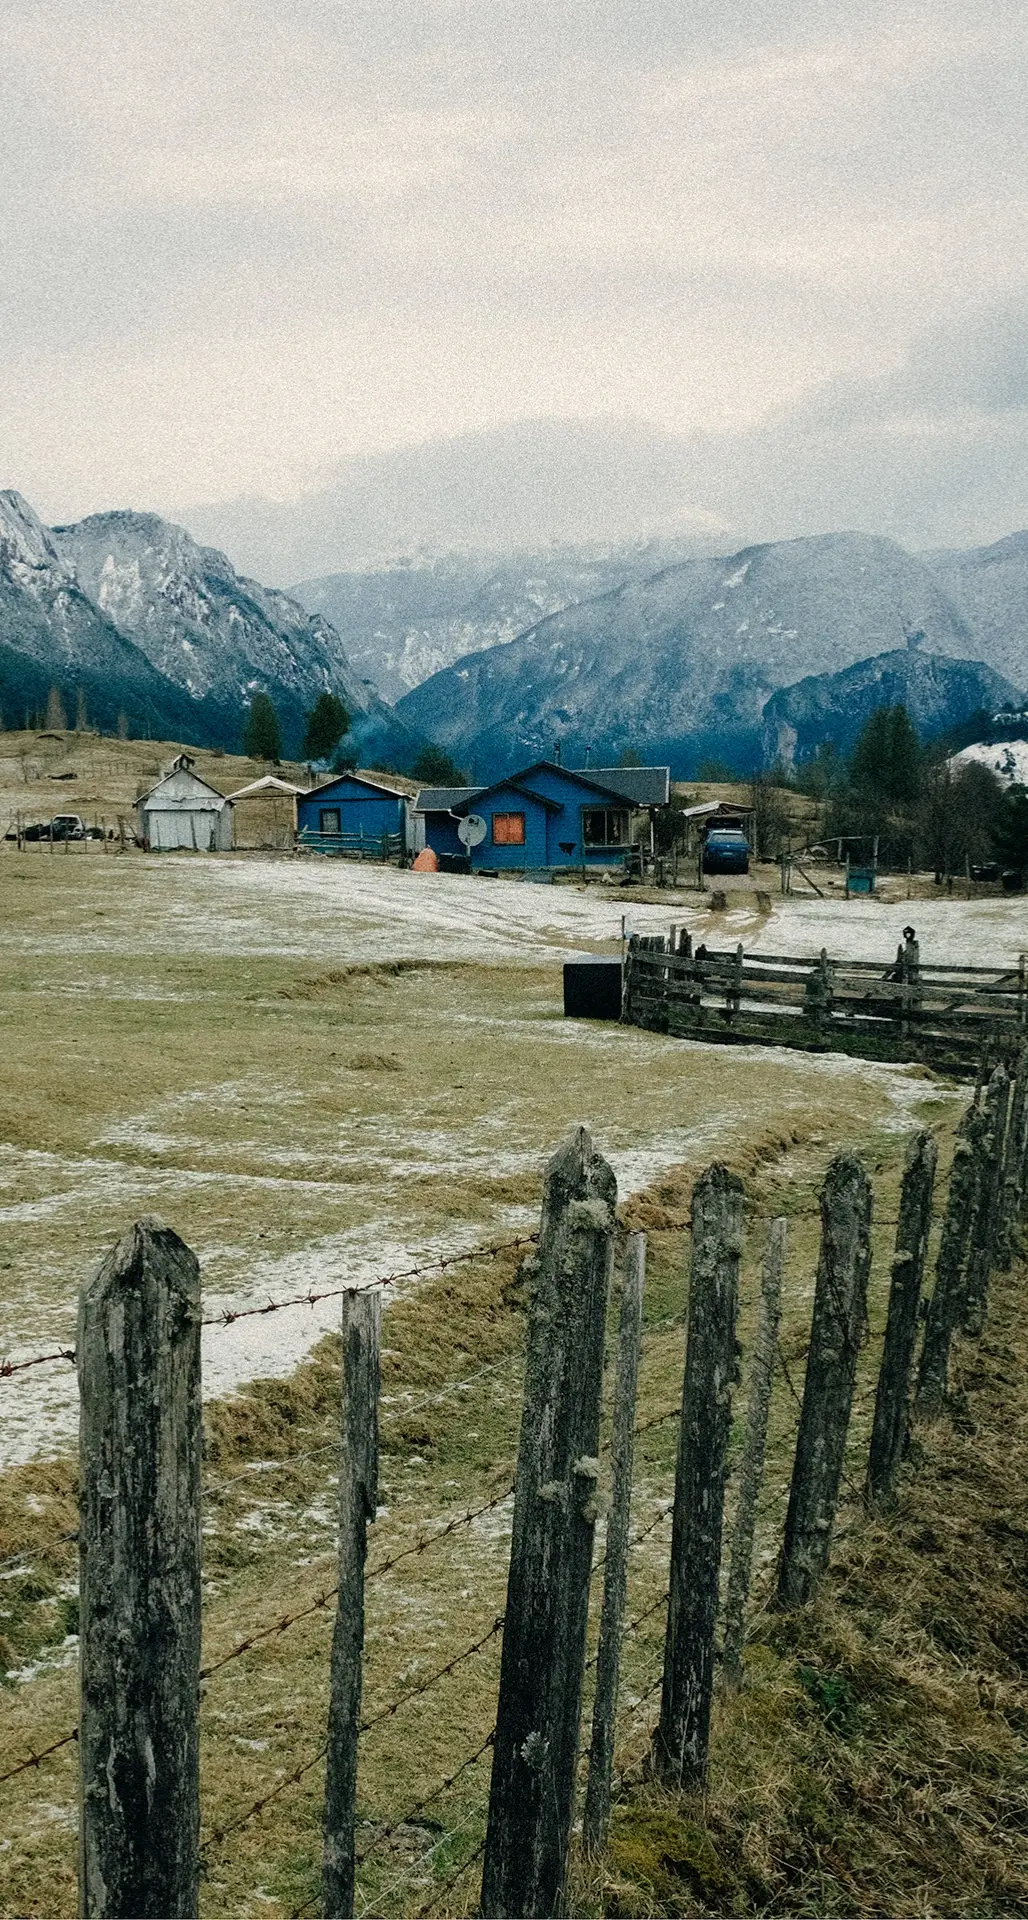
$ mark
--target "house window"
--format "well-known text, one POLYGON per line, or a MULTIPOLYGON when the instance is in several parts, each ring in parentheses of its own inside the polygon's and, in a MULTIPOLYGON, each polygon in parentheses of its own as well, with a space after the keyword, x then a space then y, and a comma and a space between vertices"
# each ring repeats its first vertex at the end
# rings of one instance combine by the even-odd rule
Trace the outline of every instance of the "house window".
POLYGON ((595 808, 582 809, 582 833, 584 846, 596 848, 622 847, 628 844, 628 813, 623 811, 595 808))
POLYGON ((492 820, 492 844, 497 845, 524 846, 526 838, 525 825, 526 815, 522 812, 493 813, 492 820))
POLYGON ((320 831, 324 834, 339 835, 341 831, 341 811, 337 809, 322 809, 320 813, 320 831))

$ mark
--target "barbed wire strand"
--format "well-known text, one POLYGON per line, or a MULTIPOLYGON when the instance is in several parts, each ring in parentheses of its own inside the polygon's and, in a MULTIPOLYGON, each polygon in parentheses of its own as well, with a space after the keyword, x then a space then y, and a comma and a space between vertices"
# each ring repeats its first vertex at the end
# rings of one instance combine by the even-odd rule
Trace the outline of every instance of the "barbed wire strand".
MULTIPOLYGON (((392 1717, 411 1701, 424 1695, 465 1662, 475 1656, 502 1631, 504 1621, 501 1614, 480 1638, 457 1654, 423 1681, 360 1722, 357 1731, 359 1736, 392 1717)), ((231 1821, 211 1830, 208 1845, 220 1846, 227 1837, 256 1817, 284 1791, 301 1779, 325 1758, 329 1743, 323 1742, 317 1750, 231 1821)))
MULTIPOLYGON (((415 1920, 419 1920, 435 1911, 441 1899, 463 1876, 474 1863, 484 1854, 486 1846, 486 1836, 483 1837, 476 1848, 465 1860, 458 1869, 443 1882, 431 1899, 416 1910, 415 1920)), ((450 1839, 454 1836, 443 1836, 450 1839)))
MULTIPOLYGON (((327 1300, 339 1298, 352 1291, 370 1292, 397 1284, 401 1280, 419 1278, 427 1274, 446 1271, 453 1266, 478 1259, 492 1259, 505 1252, 523 1249, 538 1243, 538 1232, 533 1232, 510 1240, 472 1248, 460 1253, 442 1256, 360 1282, 351 1282, 345 1285, 316 1292, 312 1290, 277 1301, 271 1300, 260 1306, 226 1309, 201 1319, 200 1326, 224 1329, 243 1319, 263 1316, 297 1306, 313 1307, 327 1300)), ((36 1366, 57 1361, 76 1364, 75 1348, 62 1348, 51 1352, 16 1361, 0 1359, 0 1380, 36 1366)))
POLYGON ((0 1784, 7 1782, 23 1772, 40 1766, 43 1761, 62 1748, 78 1740, 79 1732, 77 1727, 70 1732, 62 1736, 38 1753, 32 1753, 25 1759, 0 1775, 0 1784))

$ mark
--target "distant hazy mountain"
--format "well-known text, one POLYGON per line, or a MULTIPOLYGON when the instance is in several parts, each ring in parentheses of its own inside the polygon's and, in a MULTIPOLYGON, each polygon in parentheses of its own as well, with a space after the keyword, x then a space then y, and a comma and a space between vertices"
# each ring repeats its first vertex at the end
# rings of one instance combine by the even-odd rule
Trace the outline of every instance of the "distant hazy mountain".
POLYGON ((976 650, 1022 689, 1028 686, 1028 532, 1020 531, 989 546, 962 551, 941 551, 924 557, 949 598, 975 634, 976 650))
POLYGON ((617 545, 660 538, 692 541, 694 551, 706 551, 725 534, 724 524, 695 505, 695 450, 684 440, 640 423, 590 419, 527 421, 346 461, 326 487, 289 504, 256 498, 193 507, 182 515, 195 537, 227 551, 240 569, 281 585, 340 571, 367 571, 418 555, 458 551, 508 554, 560 546, 617 545))
POLYGON ((362 751, 380 756, 413 751, 411 739, 377 695, 352 669, 338 635, 325 619, 308 614, 287 596, 239 576, 221 553, 199 547, 187 533, 153 515, 118 512, 96 515, 78 524, 48 530, 18 493, 0 494, 0 688, 12 717, 45 702, 49 685, 60 688, 71 720, 80 688, 93 723, 112 726, 123 710, 134 730, 237 746, 254 691, 265 690, 277 705, 287 747, 297 750, 306 712, 323 689, 341 693, 355 718, 362 751))
POLYGON ((481 778, 562 743, 569 757, 593 750, 594 758, 614 761, 626 747, 670 763, 686 776, 710 753, 745 766, 761 759, 764 704, 777 689, 810 674, 835 673, 857 661, 905 647, 916 635, 928 649, 965 659, 977 653, 970 631, 925 564, 886 539, 845 533, 748 548, 726 560, 690 560, 546 619, 506 645, 469 655, 404 696, 396 710, 405 721, 437 740, 481 778))
POLYGON ((946 732, 983 708, 991 712, 1019 704, 1019 693, 1006 679, 979 661, 956 659, 910 646, 858 662, 838 673, 809 676, 771 696, 763 711, 762 739, 764 759, 768 762, 780 757, 787 766, 806 758, 823 741, 830 740, 843 754, 850 753, 866 720, 877 707, 904 704, 923 738, 946 732))
POLYGON ((653 541, 606 551, 566 548, 511 555, 453 554, 372 572, 332 574, 291 587, 290 594, 312 613, 324 615, 340 633, 354 669, 375 684, 383 698, 392 702, 463 655, 509 641, 546 615, 606 593, 630 579, 642 579, 690 555, 692 542, 653 541))

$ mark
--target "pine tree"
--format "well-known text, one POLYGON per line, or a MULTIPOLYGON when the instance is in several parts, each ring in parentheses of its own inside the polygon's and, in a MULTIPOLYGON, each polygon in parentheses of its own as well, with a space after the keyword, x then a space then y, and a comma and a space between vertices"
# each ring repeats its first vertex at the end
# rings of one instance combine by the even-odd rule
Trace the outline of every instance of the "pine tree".
POLYGON ((1024 873, 1028 868, 1028 788, 1015 782, 1004 793, 992 834, 996 857, 1004 868, 1024 873))
POLYGON ((427 744, 419 753, 411 769, 412 778, 426 786, 457 787, 467 785, 467 775, 444 750, 433 744, 427 744))
POLYGON ((282 742, 279 721, 275 708, 269 696, 262 691, 253 696, 244 733, 244 752, 251 759, 279 763, 282 755, 282 742))
POLYGON ((67 717, 61 693, 56 685, 50 687, 48 694, 46 713, 46 726, 48 730, 63 731, 67 729, 67 717))
POLYGON ((86 698, 83 690, 80 686, 77 692, 75 730, 80 733, 88 729, 88 720, 86 698))
POLYGON ((327 760, 350 727, 351 717, 343 701, 334 693, 325 691, 319 695, 314 706, 306 717, 306 727, 302 745, 302 756, 308 760, 327 760))
POLYGON ((922 772, 922 750, 916 730, 903 704, 879 708, 870 715, 857 741, 850 762, 850 780, 855 791, 867 801, 887 807, 908 804, 918 797, 922 772))

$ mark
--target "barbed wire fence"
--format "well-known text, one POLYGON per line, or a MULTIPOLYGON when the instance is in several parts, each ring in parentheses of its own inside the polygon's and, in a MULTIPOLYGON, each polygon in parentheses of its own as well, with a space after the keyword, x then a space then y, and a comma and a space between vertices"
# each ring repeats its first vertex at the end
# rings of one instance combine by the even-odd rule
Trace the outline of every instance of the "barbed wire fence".
MULTIPOLYGON (((375 1889, 375 1899, 384 1903, 436 1871, 438 1854, 471 1837, 475 1848, 433 1884, 429 1899, 415 1910, 419 1915, 437 1911, 447 1895, 487 1851, 485 1796, 475 1813, 442 1833, 393 1883, 375 1889)), ((372 1822, 373 1835, 357 1849, 359 1867, 381 1852, 402 1829, 416 1827, 419 1816, 472 1776, 495 1751, 498 1729, 493 1725, 400 1813, 372 1822)), ((501 1645, 505 1618, 501 1614, 415 1684, 400 1689, 361 1718, 356 1731, 361 1738, 443 1686, 483 1652, 501 1645)), ((417 1560, 513 1501, 517 1484, 508 1474, 493 1492, 390 1550, 366 1568, 368 1585, 403 1563, 417 1560)), ((256 1628, 210 1659, 199 1671, 204 1692, 225 1668, 318 1615, 327 1615, 339 1592, 336 1585, 324 1587, 295 1608, 256 1628)), ((263 1793, 205 1831, 202 1859, 205 1866, 241 1830, 324 1763, 328 1749, 324 1741, 300 1758, 263 1793)), ((518 1354, 508 1354, 460 1378, 422 1390, 406 1390, 381 1403, 382 1417, 405 1416, 425 1406, 460 1402, 481 1383, 518 1363, 518 1354)), ((540 1235, 530 1234, 418 1263, 362 1283, 361 1292, 390 1288, 400 1281, 442 1272, 459 1263, 536 1250, 540 1235)), ((627 1688, 617 1716, 623 1739, 617 1755, 618 1779, 624 1784, 630 1777, 630 1747, 637 1737, 640 1714, 663 1686, 663 1670, 639 1692, 639 1683, 627 1688)), ((201 1318, 204 1327, 227 1328, 238 1320, 344 1297, 354 1290, 340 1287, 201 1318)), ((0 1775, 0 1785, 43 1766, 79 1741, 78 1727, 28 1752, 0 1775)), ((621 1626, 622 1645, 658 1624, 672 1591, 665 1587, 621 1626)), ((780 1339, 774 1357, 797 1418, 802 1414, 805 1392, 793 1378, 792 1367, 806 1363, 810 1345, 787 1356, 780 1339)), ((51 1362, 75 1362, 73 1350, 63 1349, 0 1363, 0 1379, 51 1362)), ((629 1538, 629 1551, 640 1549, 654 1537, 675 1510, 666 1500, 658 1512, 629 1538)), ((640 1345, 644 1350, 684 1323, 681 1310, 645 1326, 640 1345)), ((681 1406, 660 1410, 633 1425, 637 1437, 680 1420, 681 1406)), ((299 1466, 339 1450, 336 1441, 267 1464, 275 1469, 299 1466)), ((236 1475, 206 1475, 207 1490, 216 1494, 251 1479, 252 1465, 236 1475)), ((1007 1140, 1004 1151, 1011 1165, 1024 1166, 1028 1119, 1018 1140, 1007 1140)), ((783 1495, 761 1501, 761 1512, 779 1518, 783 1495)), ((594 1650, 581 1663, 582 1676, 592 1675, 598 1660, 594 1650)), ((846 1490, 857 1501, 864 1491, 847 1477, 846 1490)), ((1022 1176, 1016 1193, 1022 1207, 1028 1183, 1022 1176)), ((593 1574, 605 1567, 603 1551, 592 1560, 593 1574)), ((0 1562, 5 1567, 16 1565, 31 1549, 0 1562)), ((833 1271, 825 1284, 835 1297, 838 1277, 833 1271)), ((315 1905, 320 1895, 314 1893, 298 1915, 315 1905)), ((883 1216, 876 1227, 892 1224, 883 1216)))

